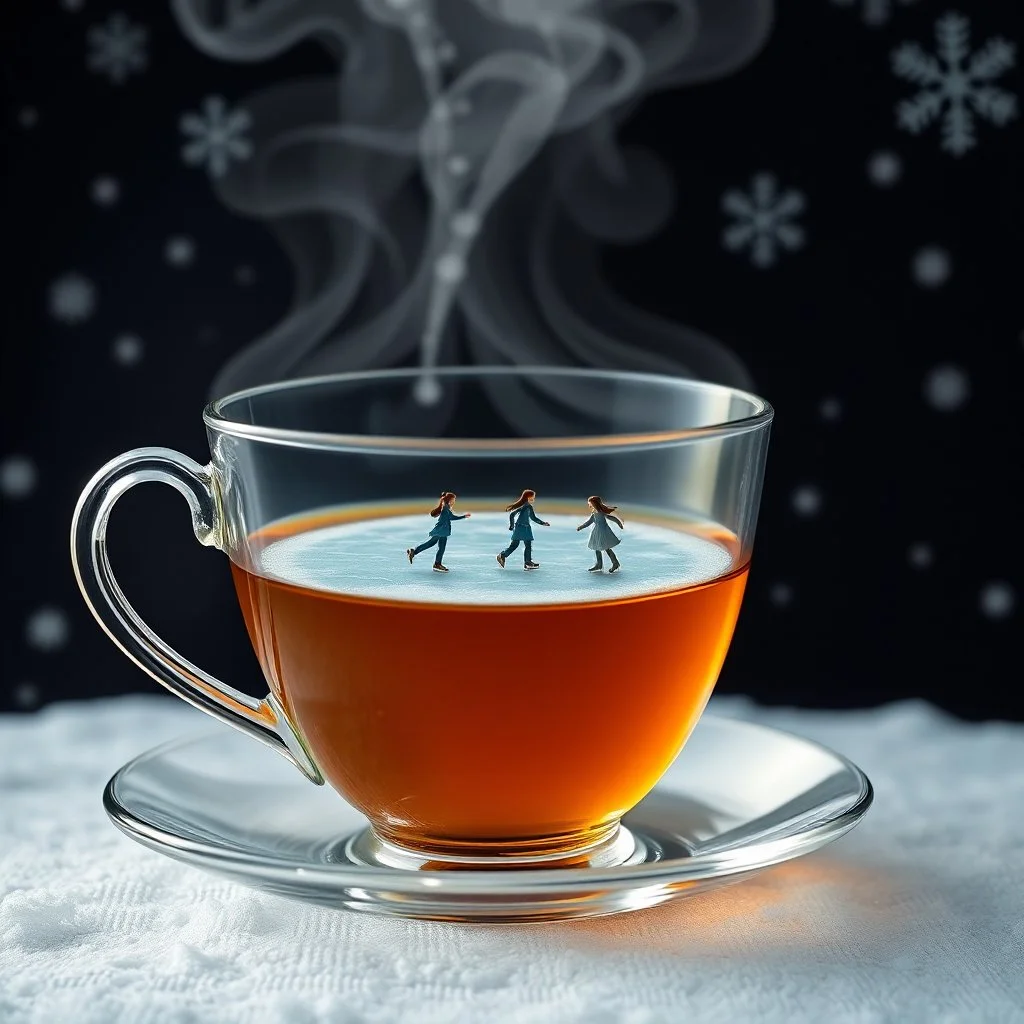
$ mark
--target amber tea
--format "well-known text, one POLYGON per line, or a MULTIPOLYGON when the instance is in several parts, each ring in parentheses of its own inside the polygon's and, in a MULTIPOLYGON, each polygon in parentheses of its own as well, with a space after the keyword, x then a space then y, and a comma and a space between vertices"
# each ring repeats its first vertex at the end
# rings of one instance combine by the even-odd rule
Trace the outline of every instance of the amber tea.
POLYGON ((648 792, 678 753, 703 710, 722 666, 738 615, 748 570, 732 534, 719 527, 634 515, 625 509, 619 572, 588 572, 593 559, 576 527, 581 517, 549 503, 543 514, 551 529, 537 530, 530 572, 510 556, 503 569, 495 556, 508 542, 507 516, 484 509, 460 524, 445 557, 446 574, 432 572, 431 555, 410 564, 405 551, 422 539, 424 514, 413 508, 323 513, 270 526, 249 537, 245 566, 237 556, 231 567, 248 631, 271 688, 330 783, 369 818, 383 839, 444 854, 488 844, 505 851, 580 843, 581 834, 600 837, 648 792))

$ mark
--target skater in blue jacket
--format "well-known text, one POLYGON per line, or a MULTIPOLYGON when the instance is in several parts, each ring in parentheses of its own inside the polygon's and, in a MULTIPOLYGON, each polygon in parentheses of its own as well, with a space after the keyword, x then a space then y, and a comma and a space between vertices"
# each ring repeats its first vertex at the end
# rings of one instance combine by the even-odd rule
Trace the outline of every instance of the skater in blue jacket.
POLYGON ((416 547, 407 549, 406 554, 411 565, 416 554, 420 553, 436 545, 438 549, 434 561, 433 570, 439 572, 449 572, 442 562, 448 539, 451 534, 451 522, 468 518, 472 514, 456 515, 451 511, 457 497, 454 492, 442 492, 437 505, 430 511, 430 515, 438 520, 429 535, 428 540, 416 547))
POLYGON ((521 541, 524 545, 524 569, 529 570, 538 568, 540 564, 532 560, 532 547, 533 535, 531 520, 542 526, 551 525, 536 516, 533 506, 536 495, 534 490, 525 489, 518 500, 505 508, 510 514, 509 527, 512 537, 510 544, 496 556, 499 565, 504 568, 507 557, 519 546, 521 541))

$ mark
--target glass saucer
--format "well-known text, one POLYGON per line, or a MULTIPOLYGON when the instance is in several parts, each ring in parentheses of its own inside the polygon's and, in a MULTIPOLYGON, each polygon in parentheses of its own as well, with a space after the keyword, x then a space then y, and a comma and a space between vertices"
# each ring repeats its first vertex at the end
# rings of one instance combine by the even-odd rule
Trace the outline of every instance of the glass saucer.
POLYGON ((633 846, 620 865, 474 870, 382 864, 364 856, 373 844, 362 816, 330 788, 313 786, 280 756, 239 733, 224 730, 163 745, 129 762, 112 777, 104 793, 104 805, 114 824, 129 837, 165 855, 271 893, 326 906, 415 918, 491 922, 552 920, 595 916, 642 908, 738 881, 753 873, 820 848, 853 828, 869 807, 873 795, 869 779, 851 761, 812 742, 763 726, 706 715, 654 791, 623 820, 633 846))

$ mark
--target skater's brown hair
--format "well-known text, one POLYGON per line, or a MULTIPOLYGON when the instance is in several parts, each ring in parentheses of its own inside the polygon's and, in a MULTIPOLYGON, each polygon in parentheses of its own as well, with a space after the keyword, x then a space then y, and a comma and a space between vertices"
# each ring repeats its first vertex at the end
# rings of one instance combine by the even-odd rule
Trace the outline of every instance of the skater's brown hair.
POLYGON ((506 507, 506 512, 512 512, 520 508, 529 502, 530 499, 536 497, 536 492, 530 489, 526 489, 522 491, 520 498, 513 503, 506 507))
POLYGON ((610 506, 605 503, 601 496, 597 495, 593 495, 588 498, 589 504, 596 510, 608 516, 617 510, 617 506, 610 506))
POLYGON ((442 510, 446 505, 450 506, 457 496, 454 492, 442 492, 437 505, 430 511, 430 515, 435 518, 439 516, 442 510))

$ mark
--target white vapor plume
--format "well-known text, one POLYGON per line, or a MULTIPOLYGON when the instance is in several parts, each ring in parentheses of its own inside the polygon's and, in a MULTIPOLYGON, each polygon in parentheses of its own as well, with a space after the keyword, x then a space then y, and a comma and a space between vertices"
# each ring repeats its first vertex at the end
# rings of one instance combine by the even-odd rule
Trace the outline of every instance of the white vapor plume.
MULTIPOLYGON (((274 328, 239 352, 221 369, 212 387, 216 394, 295 376, 416 363, 424 368, 415 393, 420 406, 441 401, 433 368, 460 363, 583 366, 654 371, 749 387, 747 370, 725 346, 699 331, 661 319, 616 297, 599 276, 599 246, 633 244, 659 231, 673 211, 674 181, 656 153, 620 145, 617 130, 638 102, 651 92, 725 76, 751 60, 768 37, 773 0, 171 0, 182 31, 205 53, 229 61, 261 62, 310 40, 323 48, 335 71, 280 83, 244 101, 251 118, 253 155, 213 182, 228 207, 269 224, 295 267, 292 308, 274 328)), ((501 400, 520 409, 532 401, 505 388, 501 400)), ((576 407, 586 396, 560 392, 558 399, 576 407)))

